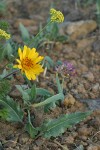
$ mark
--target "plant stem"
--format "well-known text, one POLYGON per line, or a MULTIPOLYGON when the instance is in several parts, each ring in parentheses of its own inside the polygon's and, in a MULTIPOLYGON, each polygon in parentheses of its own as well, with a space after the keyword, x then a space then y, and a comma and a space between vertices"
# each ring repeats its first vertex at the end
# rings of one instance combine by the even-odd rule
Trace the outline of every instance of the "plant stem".
POLYGON ((64 97, 63 93, 58 93, 60 94, 57 94, 51 97, 46 99, 45 101, 35 104, 31 105, 31 107, 38 107, 43 106, 52 102, 54 102, 61 99, 64 99, 64 97))
POLYGON ((29 46, 31 45, 40 33, 52 22, 50 21, 46 24, 47 25, 43 27, 40 31, 41 32, 37 32, 39 33, 30 41, 29 46))
POLYGON ((21 70, 16 70, 10 73, 4 77, 2 78, 4 79, 15 73, 20 71, 21 70))

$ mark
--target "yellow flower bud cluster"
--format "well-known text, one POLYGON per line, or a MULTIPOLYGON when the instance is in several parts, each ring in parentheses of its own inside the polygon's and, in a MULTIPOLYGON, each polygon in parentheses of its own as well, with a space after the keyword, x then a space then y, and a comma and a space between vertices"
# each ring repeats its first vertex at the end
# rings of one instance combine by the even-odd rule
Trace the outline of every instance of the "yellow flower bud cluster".
POLYGON ((10 37, 10 34, 6 33, 4 30, 0 29, 0 36, 5 38, 6 39, 10 39, 11 35, 10 37))
POLYGON ((51 8, 50 11, 51 16, 51 20, 52 22, 56 22, 60 23, 64 21, 64 15, 61 13, 63 12, 57 11, 53 8, 51 8))

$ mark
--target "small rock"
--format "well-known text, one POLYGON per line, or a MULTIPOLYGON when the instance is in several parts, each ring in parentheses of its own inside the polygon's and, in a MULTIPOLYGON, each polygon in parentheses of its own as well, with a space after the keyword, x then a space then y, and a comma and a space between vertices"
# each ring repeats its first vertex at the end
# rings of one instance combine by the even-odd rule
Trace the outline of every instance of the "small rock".
POLYGON ((73 138, 77 137, 78 133, 74 131, 72 133, 73 138))
POLYGON ((77 89, 79 93, 84 93, 82 94, 86 93, 86 91, 83 84, 81 84, 77 86, 77 89))
POLYGON ((73 40, 75 40, 77 38, 83 37, 87 35, 89 33, 95 30, 97 26, 97 23, 95 21, 91 20, 86 20, 88 21, 84 21, 72 22, 68 23, 68 24, 65 29, 65 32, 71 36, 70 38, 73 40))
POLYGON ((99 83, 96 83, 96 84, 92 86, 92 91, 96 93, 99 89, 100 91, 100 87, 99 83))
POLYGON ((69 135, 71 136, 69 136, 65 139, 66 143, 70 144, 74 143, 74 139, 73 136, 69 135))
POLYGON ((23 134, 18 138, 20 139, 18 139, 20 144, 24 144, 28 142, 29 138, 27 134, 23 134))
POLYGON ((83 73, 88 71, 88 70, 87 66, 83 64, 81 64, 80 63, 79 68, 82 74, 83 73))
POLYGON ((86 47, 91 45, 94 41, 96 39, 92 38, 84 38, 86 39, 78 40, 77 43, 77 48, 80 49, 86 48, 86 47))
POLYGON ((63 102, 64 106, 67 106, 74 105, 75 102, 75 98, 70 94, 68 94, 68 95, 63 102))
POLYGON ((29 145, 25 144, 25 146, 24 144, 20 150, 29 150, 29 145))
POLYGON ((16 141, 9 141, 11 140, 7 141, 4 145, 4 148, 10 148, 11 147, 12 148, 16 146, 16 141))
POLYGON ((90 134, 92 130, 92 128, 88 128, 83 126, 84 127, 79 128, 78 133, 79 131, 79 135, 84 136, 86 136, 90 134))
POLYGON ((85 141, 87 140, 87 136, 83 136, 85 135, 81 136, 81 139, 85 141))
POLYGON ((61 50, 63 49, 63 44, 60 42, 56 42, 55 44, 55 48, 54 46, 55 50, 58 50, 56 51, 61 50))
POLYGON ((98 147, 99 146, 95 146, 91 145, 87 147, 87 150, 99 150, 98 147))
POLYGON ((97 40, 93 43, 92 48, 93 46, 93 51, 95 52, 100 51, 100 40, 97 40))
POLYGON ((16 97, 21 97, 21 93, 16 89, 14 88, 9 94, 10 96, 15 98, 16 97))
POLYGON ((82 146, 86 146, 89 145, 85 142, 81 141, 80 144, 84 145, 82 146))
POLYGON ((84 74, 83 77, 92 82, 94 81, 94 76, 92 72, 88 72, 84 74))

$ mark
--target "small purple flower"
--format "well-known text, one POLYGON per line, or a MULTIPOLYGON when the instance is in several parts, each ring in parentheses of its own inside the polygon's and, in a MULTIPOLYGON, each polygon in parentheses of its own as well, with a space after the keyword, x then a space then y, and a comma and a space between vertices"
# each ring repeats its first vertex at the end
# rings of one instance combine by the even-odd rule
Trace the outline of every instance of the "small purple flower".
POLYGON ((56 71, 60 74, 67 77, 76 75, 76 71, 74 66, 70 63, 66 61, 61 64, 62 65, 56 66, 56 71))

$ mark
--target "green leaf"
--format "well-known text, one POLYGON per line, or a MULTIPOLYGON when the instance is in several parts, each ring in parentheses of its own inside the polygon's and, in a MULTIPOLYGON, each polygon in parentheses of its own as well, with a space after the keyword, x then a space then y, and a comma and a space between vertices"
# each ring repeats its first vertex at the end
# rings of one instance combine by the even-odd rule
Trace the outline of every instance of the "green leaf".
POLYGON ((56 39, 59 32, 58 24, 56 23, 51 24, 53 25, 52 28, 51 33, 50 33, 52 37, 52 39, 56 40, 54 39, 56 39))
POLYGON ((35 129, 31 123, 27 123, 25 126, 25 132, 26 130, 29 134, 31 138, 35 138, 36 134, 37 136, 38 130, 36 128, 35 129))
POLYGON ((36 91, 37 95, 45 96, 49 97, 53 95, 52 93, 45 89, 41 88, 36 88, 36 91))
POLYGON ((97 14, 99 14, 100 16, 100 0, 97 0, 96 4, 97 10, 97 14))
POLYGON ((6 8, 6 1, 1 0, 3 1, 0 2, 0 12, 1 14, 5 14, 6 8))
POLYGON ((49 56, 45 56, 44 61, 44 66, 48 68, 49 69, 54 66, 54 62, 49 56))
POLYGON ((7 21, 1 20, 0 23, 0 29, 7 31, 7 30, 9 27, 9 25, 7 21))
POLYGON ((30 39, 30 36, 28 31, 22 23, 19 24, 19 29, 21 32, 22 39, 26 42, 27 41, 30 39))
POLYGON ((11 88, 10 85, 9 81, 5 79, 6 80, 1 80, 0 83, 0 98, 5 97, 6 97, 6 96, 9 92, 11 88))
POLYGON ((50 103, 44 106, 44 112, 46 113, 50 111, 50 109, 54 109, 56 107, 56 103, 55 102, 51 102, 53 103, 50 103))
POLYGON ((12 47, 10 43, 7 43, 5 49, 5 55, 7 55, 8 59, 10 59, 13 52, 13 51, 12 47))
POLYGON ((7 120, 8 121, 18 122, 22 122, 23 116, 23 112, 18 104, 11 98, 7 96, 5 100, 0 99, 0 105, 1 103, 4 107, 5 108, 6 108, 8 113, 7 120))
POLYGON ((58 93, 60 94, 57 94, 48 98, 42 102, 33 104, 32 106, 35 107, 39 107, 44 106, 50 103, 55 102, 59 100, 65 99, 64 98, 64 97, 63 93, 58 93))
POLYGON ((30 102, 30 98, 29 95, 26 90, 22 90, 24 89, 19 85, 16 85, 16 87, 22 95, 23 101, 24 99, 24 104, 28 104, 30 102))
POLYGON ((77 124, 78 123, 84 119, 91 114, 90 110, 89 112, 78 112, 70 114, 65 114, 60 116, 59 118, 50 120, 48 122, 44 122, 43 126, 41 128, 41 132, 45 135, 43 135, 45 138, 56 137, 60 135, 65 132, 65 130, 73 125, 77 124))
POLYGON ((26 130, 29 134, 31 138, 33 138, 37 135, 38 131, 38 129, 34 127, 33 126, 31 122, 30 116, 30 112, 28 110, 28 122, 25 126, 25 132, 26 130))
POLYGON ((56 79, 58 91, 59 93, 63 93, 63 89, 59 80, 58 75, 57 73, 56 75, 56 79))
POLYGON ((0 107, 1 111, 0 109, 0 117, 5 120, 7 120, 8 114, 8 112, 6 108, 1 109, 0 107))
POLYGON ((68 36, 63 35, 59 35, 58 37, 57 35, 56 41, 63 42, 64 42, 68 40, 68 36))
POLYGON ((30 93, 31 101, 35 99, 36 97, 36 86, 34 84, 31 88, 31 89, 30 93))

